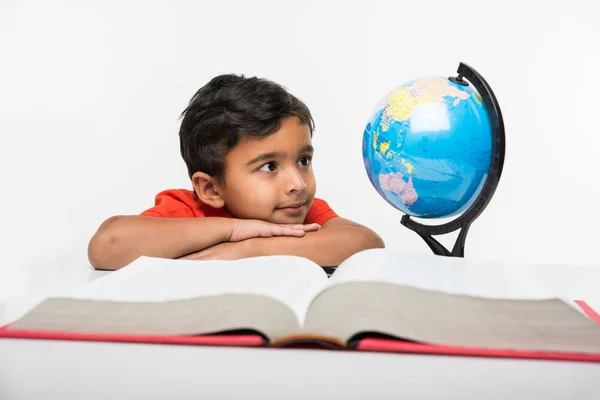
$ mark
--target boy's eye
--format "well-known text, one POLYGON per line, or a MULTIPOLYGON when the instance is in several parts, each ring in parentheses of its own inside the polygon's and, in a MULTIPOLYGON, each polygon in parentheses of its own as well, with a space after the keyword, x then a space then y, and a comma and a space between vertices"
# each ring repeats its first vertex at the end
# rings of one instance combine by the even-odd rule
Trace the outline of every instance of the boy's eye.
POLYGON ((307 156, 302 156, 299 161, 302 166, 307 166, 309 165, 311 161, 311 157, 307 156))
POLYGON ((261 171, 272 172, 276 170, 277 166, 275 163, 276 162, 269 162, 261 166, 259 170, 261 171))

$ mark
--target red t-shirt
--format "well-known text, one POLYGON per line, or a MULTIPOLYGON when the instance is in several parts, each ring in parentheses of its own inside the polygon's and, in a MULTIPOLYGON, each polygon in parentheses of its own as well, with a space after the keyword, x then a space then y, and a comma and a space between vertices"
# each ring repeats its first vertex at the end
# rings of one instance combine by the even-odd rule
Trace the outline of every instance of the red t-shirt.
MULTIPOLYGON (((208 217, 220 217, 233 218, 232 214, 224 208, 216 209, 209 206, 201 202, 194 191, 183 189, 173 189, 160 192, 155 199, 155 206, 139 214, 145 216, 167 218, 185 218, 208 217)), ((304 224, 317 223, 321 225, 330 219, 338 216, 323 199, 314 198, 311 206, 305 218, 304 224)))

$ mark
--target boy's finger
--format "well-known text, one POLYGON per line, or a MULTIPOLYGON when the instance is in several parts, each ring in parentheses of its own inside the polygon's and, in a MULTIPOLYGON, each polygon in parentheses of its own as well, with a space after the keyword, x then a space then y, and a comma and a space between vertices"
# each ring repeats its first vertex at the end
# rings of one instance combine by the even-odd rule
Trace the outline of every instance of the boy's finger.
POLYGON ((317 230, 321 227, 319 224, 313 223, 311 224, 301 224, 289 225, 294 229, 299 229, 305 231, 312 231, 317 230))
POLYGON ((271 231, 271 234, 275 236, 303 236, 305 233, 305 231, 301 229, 294 228, 290 226, 280 225, 275 225, 271 231))

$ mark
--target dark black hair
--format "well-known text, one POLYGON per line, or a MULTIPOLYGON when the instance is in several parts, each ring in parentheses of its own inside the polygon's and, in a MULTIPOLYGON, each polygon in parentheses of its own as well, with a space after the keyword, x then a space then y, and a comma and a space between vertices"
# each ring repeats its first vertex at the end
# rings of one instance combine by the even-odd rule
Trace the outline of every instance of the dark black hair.
POLYGON ((254 77, 247 78, 243 75, 227 74, 215 77, 197 91, 182 114, 182 121, 179 134, 181 155, 186 163, 190 179, 195 172, 201 171, 223 182, 225 166, 225 156, 238 142, 242 136, 263 137, 271 135, 279 129, 283 118, 294 115, 303 123, 309 126, 311 137, 314 129, 314 122, 309 109, 305 104, 286 90, 283 86, 265 79, 254 77))

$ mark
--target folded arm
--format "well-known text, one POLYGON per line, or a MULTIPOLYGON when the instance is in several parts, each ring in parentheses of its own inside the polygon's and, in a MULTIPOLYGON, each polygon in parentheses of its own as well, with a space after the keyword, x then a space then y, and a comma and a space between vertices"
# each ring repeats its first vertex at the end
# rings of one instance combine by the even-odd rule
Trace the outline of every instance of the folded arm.
POLYGON ((140 256, 147 256, 173 259, 196 253, 222 243, 238 243, 253 237, 289 236, 300 237, 321 227, 316 224, 276 224, 259 220, 211 217, 207 218, 158 218, 142 216, 117 216, 110 218, 103 223, 90 241, 88 248, 88 258, 94 268, 105 270, 116 270, 128 264, 140 256))
POLYGON ((227 218, 175 218, 171 219, 140 216, 116 216, 108 219, 102 224, 90 241, 88 248, 88 258, 94 268, 105 270, 116 270, 128 264, 140 256, 146 256, 166 258, 176 258, 189 253, 195 252, 228 240, 232 232, 232 220, 227 218))
POLYGON ((251 238, 239 243, 225 243, 214 246, 189 258, 204 259, 208 258, 219 259, 227 259, 271 255, 294 255, 308 258, 322 266, 336 266, 350 256, 360 251, 372 248, 381 248, 385 247, 383 240, 374 232, 367 227, 339 217, 326 221, 318 231, 308 232, 304 237, 283 237, 251 238))

